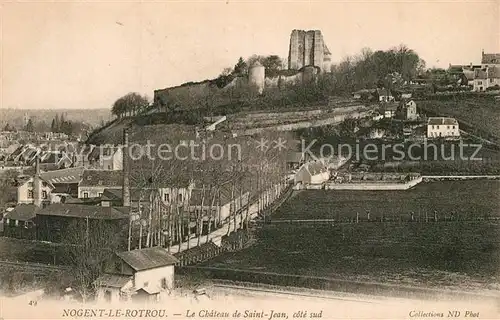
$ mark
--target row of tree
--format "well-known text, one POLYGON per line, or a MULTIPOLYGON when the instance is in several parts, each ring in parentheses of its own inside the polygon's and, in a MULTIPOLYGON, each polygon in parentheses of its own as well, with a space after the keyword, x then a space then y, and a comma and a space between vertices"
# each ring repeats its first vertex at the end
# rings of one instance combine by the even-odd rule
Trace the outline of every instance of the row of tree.
POLYGON ((384 87, 390 89, 394 88, 400 85, 405 81, 414 79, 425 71, 425 61, 413 50, 404 45, 401 45, 385 51, 382 50, 374 51, 368 48, 363 49, 360 54, 353 56, 347 56, 337 65, 332 66, 332 71, 336 81, 336 89, 340 91, 350 92, 366 88, 371 88, 384 87))
POLYGON ((62 133, 66 134, 70 137, 73 133, 73 122, 65 119, 64 114, 59 115, 57 113, 51 123, 50 131, 56 133, 62 133))
POLYGON ((136 115, 140 113, 148 108, 150 104, 148 98, 138 93, 133 92, 125 95, 116 100, 113 105, 111 110, 112 114, 120 118, 126 116, 132 116, 136 115))
MULTIPOLYGON (((131 239, 132 243, 139 247, 160 246, 171 248, 174 243, 180 244, 185 241, 193 229, 200 244, 204 224, 209 228, 205 232, 209 234, 213 226, 227 223, 227 231, 243 228, 238 222, 236 213, 248 203, 249 199, 245 197, 246 194, 259 195, 259 205, 267 201, 263 198, 270 196, 262 192, 273 185, 283 181, 285 166, 286 152, 271 147, 261 152, 256 152, 255 145, 250 139, 242 138, 231 138, 224 141, 212 141, 207 144, 218 144, 226 146, 237 143, 241 148, 241 159, 194 161, 186 160, 152 160, 136 161, 132 163, 131 177, 132 185, 140 191, 140 197, 146 204, 143 210, 139 209, 137 226, 132 232, 135 239, 131 239), (165 187, 166 180, 171 185, 184 185, 187 189, 186 177, 195 182, 194 189, 186 193, 185 188, 172 188, 168 205, 162 199, 159 190, 165 187), (220 221, 220 207, 223 203, 223 198, 231 199, 229 220, 220 221), (191 202, 196 197, 196 203, 191 202), (194 226, 190 226, 194 221, 194 226)), ((244 210, 244 224, 249 224, 248 207, 244 210)), ((270 132, 268 141, 274 141, 270 136, 276 134, 270 132)), ((282 139, 290 141, 292 136, 283 138, 281 133, 282 139)))

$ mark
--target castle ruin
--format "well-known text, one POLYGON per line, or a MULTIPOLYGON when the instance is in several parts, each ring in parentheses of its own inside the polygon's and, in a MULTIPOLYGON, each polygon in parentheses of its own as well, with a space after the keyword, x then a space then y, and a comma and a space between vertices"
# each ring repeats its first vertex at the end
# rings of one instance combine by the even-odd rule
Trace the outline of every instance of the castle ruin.
POLYGON ((320 68, 322 72, 330 72, 331 64, 331 54, 324 41, 320 30, 311 30, 307 31, 301 30, 293 30, 290 37, 290 43, 288 61, 288 69, 293 70, 298 70, 306 66, 315 66, 320 68))

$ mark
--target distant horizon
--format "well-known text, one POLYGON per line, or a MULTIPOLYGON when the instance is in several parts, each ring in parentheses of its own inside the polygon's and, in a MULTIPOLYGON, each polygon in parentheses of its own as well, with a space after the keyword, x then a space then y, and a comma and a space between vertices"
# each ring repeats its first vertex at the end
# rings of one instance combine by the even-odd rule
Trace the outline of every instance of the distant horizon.
POLYGON ((42 2, 33 3, 11 2, 2 5, 2 44, 1 69, 2 75, 0 109, 41 110, 109 109, 116 99, 130 92, 136 92, 146 95, 152 100, 154 90, 177 86, 190 81, 196 82, 217 77, 225 67, 233 67, 240 56, 246 58, 254 54, 265 55, 275 54, 287 60, 290 34, 293 29, 320 30, 328 47, 332 53, 332 61, 338 64, 345 56, 359 54, 361 49, 384 50, 403 44, 417 52, 426 62, 426 67, 447 68, 449 64, 480 63, 482 49, 487 53, 500 52, 500 33, 499 4, 494 0, 479 1, 417 2, 396 0, 389 3, 384 1, 352 2, 333 1, 248 3, 239 1, 189 2, 63 2, 42 2))

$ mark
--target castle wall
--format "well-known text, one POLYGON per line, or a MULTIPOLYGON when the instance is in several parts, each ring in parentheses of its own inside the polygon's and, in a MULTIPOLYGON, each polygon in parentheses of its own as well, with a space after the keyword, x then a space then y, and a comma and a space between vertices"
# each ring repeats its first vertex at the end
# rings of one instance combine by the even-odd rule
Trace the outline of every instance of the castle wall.
POLYGON ((312 64, 321 68, 322 69, 323 68, 324 56, 324 43, 323 38, 320 31, 315 29, 314 34, 314 42, 313 49, 314 51, 312 64))
POLYGON ((328 53, 320 30, 315 30, 306 31, 300 30, 293 30, 290 39, 288 63, 288 68, 296 70, 300 69, 305 66, 313 65, 318 67, 323 71, 330 71, 331 58, 329 54, 325 55, 325 51, 328 53))

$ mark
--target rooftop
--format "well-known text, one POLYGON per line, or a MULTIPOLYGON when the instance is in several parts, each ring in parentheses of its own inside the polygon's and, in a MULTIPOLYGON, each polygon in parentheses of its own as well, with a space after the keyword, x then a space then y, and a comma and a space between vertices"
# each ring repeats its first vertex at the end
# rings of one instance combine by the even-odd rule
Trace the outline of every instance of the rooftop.
POLYGON ((429 116, 427 125, 458 125, 458 124, 457 120, 453 118, 437 117, 430 117, 429 116))
POLYGON ((120 207, 104 207, 92 205, 76 204, 70 204, 54 203, 44 208, 37 212, 37 215, 54 216, 61 216, 78 218, 101 219, 114 220, 128 218, 127 212, 128 208, 120 207))
POLYGON ((122 185, 123 174, 121 170, 84 170, 82 179, 79 185, 82 186, 96 186, 117 187, 121 187, 122 185))
POLYGON ((122 288, 125 284, 133 278, 130 276, 111 274, 107 274, 105 273, 96 280, 95 283, 99 285, 99 286, 117 288, 122 288))
POLYGON ((500 53, 483 53, 482 55, 482 59, 481 63, 484 64, 500 64, 500 53))
POLYGON ((5 215, 5 218, 19 220, 23 221, 27 221, 32 219, 36 216, 36 212, 39 208, 36 206, 32 204, 22 204, 18 205, 11 211, 5 215))
POLYGON ((77 167, 75 168, 71 168, 56 170, 40 173, 41 178, 52 183, 76 183, 80 182, 83 174, 84 168, 82 167, 77 167))
POLYGON ((139 249, 117 253, 118 256, 126 263, 136 271, 140 271, 150 269, 172 265, 173 265, 179 261, 172 255, 162 248, 154 247, 155 248, 151 248, 139 249))

